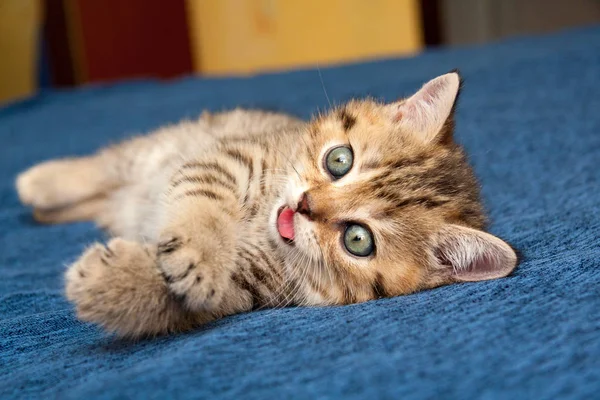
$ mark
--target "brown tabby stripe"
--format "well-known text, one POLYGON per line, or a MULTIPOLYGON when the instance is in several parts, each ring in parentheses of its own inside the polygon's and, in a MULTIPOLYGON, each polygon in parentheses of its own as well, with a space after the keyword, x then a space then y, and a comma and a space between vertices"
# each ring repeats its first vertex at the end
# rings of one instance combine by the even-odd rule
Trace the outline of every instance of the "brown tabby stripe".
POLYGON ((425 169, 419 164, 406 161, 400 161, 402 162, 397 162, 392 165, 384 165, 380 174, 371 179, 390 184, 396 184, 400 185, 412 178, 421 183, 419 178, 425 169), (416 167, 413 169, 410 167, 416 167))
MULTIPOLYGON (((258 266, 259 262, 264 260, 257 259, 256 256, 246 250, 247 249, 240 248, 238 251, 238 256, 247 262, 248 266, 250 267, 250 271, 254 277, 256 281, 264 285, 272 292, 275 288, 276 284, 273 279, 273 274, 269 273, 258 266)), ((265 262, 268 265, 269 264, 265 262)))
POLYGON ((448 203, 449 200, 442 199, 438 199, 426 197, 417 197, 415 198, 410 198, 401 200, 396 204, 396 208, 402 208, 411 205, 422 205, 428 209, 436 208, 448 203))
POLYGON ((234 136, 228 136, 226 137, 221 139, 220 142, 222 143, 226 143, 228 144, 234 142, 240 142, 254 144, 259 144, 262 142, 256 137, 234 136))
POLYGON ((355 124, 356 122, 356 118, 352 116, 348 113, 346 109, 342 109, 339 114, 339 116, 342 122, 343 129, 346 131, 350 130, 355 124))
POLYGON ((214 184, 219 185, 236 193, 236 187, 229 182, 215 175, 205 174, 203 175, 197 175, 193 176, 187 175, 175 181, 171 185, 171 187, 174 188, 184 183, 195 183, 214 184))
POLYGON ((238 251, 238 256, 243 259, 247 263, 250 268, 250 271, 254 277, 255 280, 264 285, 267 286, 267 277, 264 271, 260 269, 256 263, 261 260, 255 259, 254 255, 241 247, 238 251))
POLYGON ((401 184, 409 178, 416 178, 417 181, 422 182, 420 178, 423 171, 419 169, 419 173, 411 173, 412 169, 407 173, 397 173, 409 167, 422 167, 426 160, 424 157, 417 157, 410 159, 400 159, 389 165, 383 165, 375 161, 365 163, 362 167, 364 169, 375 169, 382 168, 381 173, 371 179, 375 182, 386 185, 393 184, 401 184))
MULTIPOLYGON (((267 254, 259 247, 251 243, 249 243, 245 242, 245 244, 255 250, 259 255, 261 259, 267 266, 269 270, 279 278, 281 278, 281 275, 278 269, 274 267, 273 262, 267 254)), ((248 251, 247 249, 244 250, 248 251)))
POLYGON ((384 286, 383 281, 383 277, 381 273, 377 273, 375 279, 372 284, 372 289, 374 298, 379 298, 388 297, 387 292, 384 286))
MULTIPOLYGON (((374 170, 379 168, 382 166, 380 162, 374 160, 372 161, 368 161, 362 164, 361 166, 361 170, 365 171, 370 170, 374 170)), ((362 151, 365 152, 365 150, 362 151)))
POLYGON ((243 248, 239 248, 237 253, 239 257, 243 259, 249 264, 253 263, 254 261, 254 255, 253 255, 249 253, 244 249, 243 248))
POLYGON ((263 157, 261 165, 260 186, 260 192, 263 197, 266 193, 266 182, 265 182, 267 167, 266 159, 264 158, 263 157))
POLYGON ((176 200, 181 198, 190 196, 197 197, 201 196, 204 197, 214 200, 221 201, 225 201, 224 197, 219 194, 218 194, 213 191, 206 189, 196 189, 192 190, 189 190, 183 193, 183 195, 180 195, 175 198, 176 200))
POLYGON ((475 227, 478 223, 485 225, 485 220, 481 222, 481 212, 479 209, 466 206, 465 207, 460 213, 462 219, 469 222, 473 223, 475 227))
POLYGON ((277 251, 278 247, 277 242, 273 239, 269 237, 267 240, 268 244, 270 248, 271 252, 275 253, 277 251))
POLYGON ((252 158, 242 153, 236 149, 229 148, 224 151, 224 154, 232 158, 238 162, 244 165, 248 168, 249 172, 249 176, 248 181, 251 182, 253 178, 254 174, 254 164, 252 158))
POLYGON ((462 183, 455 174, 448 172, 439 171, 437 176, 434 171, 428 171, 427 174, 422 175, 423 179, 428 179, 432 188, 438 193, 442 195, 449 196, 453 196, 459 194, 462 183))
MULTIPOLYGON (((258 213, 260 207, 259 206, 257 203, 254 203, 249 209, 249 213, 246 218, 246 220, 251 220, 255 218, 258 213)), ((247 203, 247 198, 245 198, 245 202, 247 203)))
POLYGON ((413 158, 404 158, 397 160, 389 166, 392 169, 403 169, 409 167, 411 167, 422 166, 426 160, 427 159, 423 156, 417 156, 413 158))
POLYGON ((214 162, 190 162, 183 165, 181 169, 204 169, 218 172, 232 184, 237 186, 237 181, 235 177, 228 171, 222 166, 218 163, 214 162))
POLYGON ((256 280, 264 285, 271 290, 272 282, 270 278, 270 276, 268 276, 264 270, 259 267, 254 263, 251 263, 250 266, 251 267, 250 271, 256 280))
POLYGON ((260 306, 263 302, 263 298, 262 296, 255 286, 250 284, 245 276, 240 272, 234 272, 231 277, 232 281, 241 289, 247 292, 251 295, 252 303, 252 309, 255 309, 260 306))

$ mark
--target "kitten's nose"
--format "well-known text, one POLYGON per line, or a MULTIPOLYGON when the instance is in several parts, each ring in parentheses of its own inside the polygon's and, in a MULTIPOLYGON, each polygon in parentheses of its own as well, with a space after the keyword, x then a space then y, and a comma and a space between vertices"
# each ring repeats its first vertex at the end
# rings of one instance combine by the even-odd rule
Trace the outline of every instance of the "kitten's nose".
POLYGON ((310 204, 311 200, 309 195, 308 192, 304 192, 299 201, 297 207, 296 212, 297 212, 306 216, 307 218, 312 219, 312 212, 310 206, 310 204))

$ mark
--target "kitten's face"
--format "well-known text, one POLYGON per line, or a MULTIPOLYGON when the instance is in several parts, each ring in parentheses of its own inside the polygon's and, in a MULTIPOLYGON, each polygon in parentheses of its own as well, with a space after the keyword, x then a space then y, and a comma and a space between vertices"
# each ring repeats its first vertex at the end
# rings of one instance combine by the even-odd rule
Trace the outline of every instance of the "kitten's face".
POLYGON ((305 298, 308 303, 350 303, 385 296, 393 296, 460 280, 490 279, 508 274, 517 262, 512 249, 495 237, 480 231, 485 221, 480 203, 477 184, 460 148, 452 143, 452 111, 458 88, 458 75, 447 74, 431 82, 410 99, 387 105, 369 101, 355 101, 312 122, 303 138, 304 152, 298 156, 293 173, 272 216, 272 232, 286 256, 289 272, 310 287, 305 298))

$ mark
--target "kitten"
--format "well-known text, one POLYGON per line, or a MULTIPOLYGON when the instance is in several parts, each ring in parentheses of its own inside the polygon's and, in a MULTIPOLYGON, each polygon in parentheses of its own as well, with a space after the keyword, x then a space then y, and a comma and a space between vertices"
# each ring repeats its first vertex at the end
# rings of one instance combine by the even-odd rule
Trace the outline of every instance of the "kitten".
POLYGON ((188 330, 218 317, 265 307, 346 304, 399 295, 451 283, 499 278, 508 275, 518 263, 515 253, 507 243, 483 231, 485 220, 476 180, 461 148, 453 140, 453 114, 460 84, 459 74, 452 72, 431 80, 412 97, 386 105, 371 100, 353 101, 307 123, 283 114, 238 110, 216 114, 205 113, 197 120, 163 128, 148 136, 135 138, 87 157, 47 161, 28 170, 16 179, 21 202, 33 206, 35 219, 49 223, 92 219, 115 236, 107 245, 94 244, 66 271, 66 295, 75 305, 79 319, 94 322, 121 336, 136 337, 188 330))

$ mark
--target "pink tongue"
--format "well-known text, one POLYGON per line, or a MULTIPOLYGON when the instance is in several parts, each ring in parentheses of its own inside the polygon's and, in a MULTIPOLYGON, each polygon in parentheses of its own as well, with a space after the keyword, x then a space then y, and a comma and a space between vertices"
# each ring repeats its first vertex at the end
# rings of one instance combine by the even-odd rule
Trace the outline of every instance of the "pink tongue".
POLYGON ((281 212, 278 218, 277 223, 278 232, 282 237, 290 240, 294 240, 294 223, 293 218, 295 213, 290 208, 286 207, 281 212))

